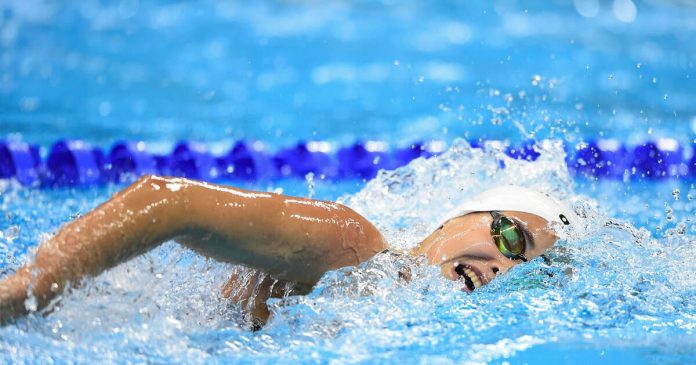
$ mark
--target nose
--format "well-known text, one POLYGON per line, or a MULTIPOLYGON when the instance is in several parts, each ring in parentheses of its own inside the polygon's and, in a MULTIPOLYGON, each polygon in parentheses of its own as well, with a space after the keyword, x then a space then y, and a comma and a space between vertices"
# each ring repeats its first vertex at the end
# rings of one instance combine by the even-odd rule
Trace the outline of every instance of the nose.
POLYGON ((495 276, 499 274, 499 273, 503 274, 505 273, 518 263, 518 261, 512 260, 503 255, 500 251, 496 250, 495 256, 490 262, 489 267, 495 276))
POLYGON ((496 249, 494 250, 487 251, 488 257, 484 260, 479 262, 484 275, 490 279, 486 281, 488 281, 493 279, 500 274, 503 274, 510 270, 510 269, 519 262, 511 260, 496 249))

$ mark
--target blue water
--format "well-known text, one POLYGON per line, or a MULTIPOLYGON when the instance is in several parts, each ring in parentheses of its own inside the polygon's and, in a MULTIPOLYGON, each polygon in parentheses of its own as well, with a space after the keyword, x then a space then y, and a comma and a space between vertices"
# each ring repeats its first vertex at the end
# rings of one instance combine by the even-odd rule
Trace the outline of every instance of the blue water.
MULTIPOLYGON (((512 181, 554 193, 571 202, 588 217, 586 226, 570 233, 547 257, 520 266, 469 296, 427 266, 380 256, 358 268, 328 273, 310 295, 272 302, 274 317, 264 330, 249 333, 238 308, 220 299, 219 288, 234 267, 209 261, 172 243, 87 281, 65 295, 50 316, 35 315, 0 330, 0 362, 154 363, 396 363, 696 363, 696 266, 691 255, 696 249, 696 187, 688 180, 595 181, 567 175, 560 144, 609 136, 629 145, 666 136, 688 146, 696 133, 694 67, 696 60, 696 8, 687 1, 480 1, 427 3, 415 1, 285 1, 183 3, 130 1, 44 1, 0 2, 0 138, 20 139, 45 146, 62 137, 80 138, 104 147, 120 139, 144 140, 163 150, 180 139, 196 139, 227 147, 237 138, 262 139, 274 149, 311 138, 339 144, 361 139, 380 139, 395 147, 416 140, 440 139, 455 147, 437 159, 417 160, 403 169, 382 174, 372 181, 316 182, 312 190, 303 180, 280 180, 243 187, 342 201, 376 222, 394 248, 410 248, 446 216, 447 208, 488 186, 512 181), (455 138, 538 140, 543 155, 535 162, 506 160, 506 169, 499 169, 500 152, 471 150, 455 138), (412 267, 414 280, 405 284, 395 275, 401 265, 412 267)), ((31 256, 31 248, 62 224, 99 204, 123 186, 49 190, 29 189, 4 180, 0 184, 0 274, 11 272, 31 256)))
POLYGON ((591 5, 597 1, 535 1, 447 1, 434 4, 417 1, 315 1, 205 2, 194 4, 136 0, 71 2, 4 1, 2 16, 2 77, 0 81, 0 135, 17 133, 31 142, 48 144, 59 136, 80 137, 102 145, 124 138, 162 141, 192 138, 210 141, 244 137, 287 143, 309 138, 351 141, 357 136, 397 142, 411 139, 478 137, 517 139, 530 136, 576 139, 602 135, 628 140, 644 139, 645 135, 676 137, 686 141, 692 133, 694 86, 696 9, 685 0, 637 2, 635 18, 630 24, 618 20, 611 1, 601 1, 595 13, 591 5))

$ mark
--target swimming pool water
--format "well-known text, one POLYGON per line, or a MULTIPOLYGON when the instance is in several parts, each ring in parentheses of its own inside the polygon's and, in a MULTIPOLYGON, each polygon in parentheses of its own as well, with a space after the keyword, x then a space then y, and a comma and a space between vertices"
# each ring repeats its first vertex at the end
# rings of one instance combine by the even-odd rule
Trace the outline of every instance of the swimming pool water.
POLYGON ((0 135, 19 134, 26 140, 47 145, 61 135, 85 139, 103 146, 120 139, 172 142, 179 139, 219 140, 246 137, 284 145, 301 139, 322 139, 351 142, 357 137, 408 143, 413 139, 483 137, 490 139, 610 137, 631 141, 663 136, 689 141, 695 112, 693 102, 695 8, 686 1, 479 1, 442 1, 435 4, 416 1, 281 1, 241 2, 91 1, 80 2, 31 0, 2 2, 2 77, 0 81, 0 135), (634 19, 627 23, 618 19, 631 15, 629 3, 638 7, 634 19))
MULTIPOLYGON (((671 193, 676 186, 686 194, 696 194, 696 189, 675 183, 645 187, 630 184, 631 193, 625 200, 614 198, 612 204, 601 204, 585 195, 571 192, 558 147, 551 146, 536 162, 506 160, 506 169, 500 169, 501 153, 487 153, 461 145, 442 156, 428 160, 420 159, 395 172, 384 173, 359 192, 339 199, 377 223, 395 249, 410 247, 437 225, 455 203, 490 184, 497 184, 515 178, 518 183, 576 199, 575 207, 588 216, 586 227, 567 233, 568 239, 548 253, 548 261, 539 258, 520 266, 469 296, 457 289, 463 284, 442 280, 437 269, 381 255, 358 268, 329 272, 310 295, 275 301, 274 318, 262 331, 249 333, 238 309, 220 298, 219 289, 232 267, 204 259, 172 243, 105 273, 65 295, 55 311, 47 317, 33 316, 0 330, 4 360, 21 362, 68 361, 217 363, 370 362, 544 362, 555 359, 568 363, 584 363, 588 357, 606 363, 629 361, 633 363, 675 362, 686 363, 693 359, 696 293, 695 270, 689 254, 694 248, 694 228, 689 219, 694 203, 680 192, 678 201, 671 193), (406 283, 397 278, 399 267, 412 267, 414 280, 406 283), (649 215, 634 213, 636 201, 646 202, 649 215), (673 219, 663 213, 669 207, 673 219), (678 224, 688 224, 682 232, 678 224)), ((3 193, 3 211, 10 214, 12 238, 5 236, 6 271, 17 266, 17 260, 37 238, 77 212, 83 212, 109 195, 113 187, 75 191, 31 190, 9 186, 3 193)), ((305 187, 285 182, 287 191, 302 195, 305 187)), ((335 193, 318 187, 318 197, 333 198, 335 193)), ((608 191, 613 186, 601 186, 601 191, 608 191)))
MULTIPOLYGON (((238 138, 262 139, 275 148, 311 138, 344 144, 359 139, 381 139, 394 146, 418 140, 441 139, 456 147, 436 159, 414 161, 405 168, 382 174, 372 181, 315 182, 314 197, 342 201, 376 222, 394 248, 409 248, 436 226, 453 204, 490 185, 511 182, 534 187, 565 197, 587 216, 587 226, 572 232, 548 256, 517 267, 469 296, 457 289, 462 284, 445 281, 431 268, 403 259, 379 256, 358 268, 329 272, 310 295, 274 301, 274 318, 261 332, 248 331, 238 308, 220 299, 219 288, 234 267, 207 260, 171 243, 84 283, 64 296, 50 316, 35 315, 0 330, 0 362, 29 363, 396 363, 693 363, 696 359, 696 268, 691 253, 696 249, 695 188, 691 180, 594 181, 568 175, 559 144, 608 136, 628 144, 668 136, 689 147, 695 133, 694 80, 696 9, 687 1, 534 1, 446 2, 338 1, 187 3, 128 1, 44 2, 0 2, 0 95, 0 136, 48 145, 60 137, 80 138, 105 147, 119 139, 144 140, 163 149, 180 139, 196 139, 223 146, 238 138), (454 141, 458 137, 538 141, 543 155, 535 162, 512 161, 494 149, 484 152, 454 141), (402 265, 413 269, 413 280, 405 284, 396 273, 402 265)), ((31 256, 31 248, 61 224, 101 203, 122 186, 48 190, 30 189, 2 180, 0 190, 0 274, 11 272, 31 256)), ((287 179, 243 186, 303 196, 310 194, 306 181, 287 179)))

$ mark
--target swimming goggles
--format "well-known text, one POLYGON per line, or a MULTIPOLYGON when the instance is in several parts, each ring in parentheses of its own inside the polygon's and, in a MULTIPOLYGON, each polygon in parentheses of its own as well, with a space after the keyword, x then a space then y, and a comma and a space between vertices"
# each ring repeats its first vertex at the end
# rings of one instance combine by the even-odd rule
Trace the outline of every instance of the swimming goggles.
POLYGON ((526 236, 524 231, 517 222, 510 218, 509 218, 497 211, 489 211, 493 219, 491 226, 491 235, 498 249, 503 255, 512 260, 521 260, 525 262, 528 261, 524 256, 526 245, 526 236))

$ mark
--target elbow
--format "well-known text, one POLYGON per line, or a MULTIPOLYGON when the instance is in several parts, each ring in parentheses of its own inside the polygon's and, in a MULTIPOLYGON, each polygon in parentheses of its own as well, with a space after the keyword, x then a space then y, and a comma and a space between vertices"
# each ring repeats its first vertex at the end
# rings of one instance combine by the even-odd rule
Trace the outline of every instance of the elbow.
POLYGON ((186 179, 148 174, 142 176, 137 180, 126 190, 126 194, 134 198, 127 201, 134 203, 127 206, 131 209, 153 217, 151 221, 155 226, 168 229, 174 236, 167 238, 172 238, 181 234, 190 228, 192 222, 188 213, 192 208, 191 200, 187 197, 191 194, 191 181, 186 179))
POLYGON ((364 245, 365 256, 370 256, 365 259, 368 259, 378 253, 382 252, 388 248, 387 242, 381 232, 371 223, 363 218, 366 221, 363 223, 364 239, 364 245))
POLYGON ((387 249, 387 243, 383 235, 374 225, 361 215, 349 209, 345 212, 348 213, 345 220, 347 228, 341 236, 343 241, 341 245, 344 250, 344 258, 351 258, 350 262, 343 262, 343 264, 353 265, 357 265, 369 259, 375 255, 387 249))

